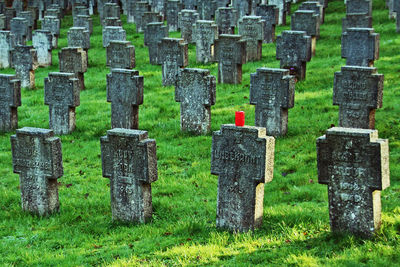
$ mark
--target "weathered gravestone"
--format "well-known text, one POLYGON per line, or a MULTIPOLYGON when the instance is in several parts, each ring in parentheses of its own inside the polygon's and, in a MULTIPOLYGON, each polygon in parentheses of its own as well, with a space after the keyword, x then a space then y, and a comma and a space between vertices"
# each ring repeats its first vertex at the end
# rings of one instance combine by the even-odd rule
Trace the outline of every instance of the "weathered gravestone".
POLYGON ((42 216, 49 215, 59 211, 58 186, 57 179, 63 175, 61 141, 58 137, 54 137, 53 131, 46 129, 25 127, 16 131, 16 135, 11 135, 11 142, 13 165, 13 172, 20 174, 20 182, 22 209, 31 213, 42 216))
POLYGON ((193 28, 193 39, 196 45, 196 61, 202 63, 208 63, 214 61, 214 45, 215 41, 218 37, 218 29, 216 24, 212 21, 201 20, 197 20, 193 28))
POLYGON ((211 106, 215 105, 216 97, 216 84, 215 77, 211 75, 209 70, 203 69, 185 68, 179 76, 175 90, 175 101, 181 103, 180 108, 181 113, 180 120, 181 130, 198 134, 204 134, 210 132, 211 120, 211 106))
POLYGON ((151 8, 148 2, 142 1, 136 1, 134 5, 134 13, 133 11, 134 19, 134 23, 137 25, 139 25, 139 29, 136 29, 136 32, 142 32, 142 25, 143 27, 142 19, 143 15, 145 12, 149 12, 151 9, 151 8))
POLYGON ((196 8, 197 2, 196 4, 197 0, 181 0, 182 4, 182 9, 191 10, 195 10, 196 8))
POLYGON ((372 1, 370 0, 347 0, 346 3, 346 14, 352 14, 356 13, 363 14, 370 16, 372 16, 372 1))
POLYGON ((152 206, 151 183, 156 181, 158 177, 156 151, 156 141, 153 139, 148 139, 148 135, 147 131, 124 129, 117 128, 107 131, 107 135, 101 138, 102 171, 103 176, 110 179, 111 204, 112 216, 113 220, 116 220, 133 223, 138 222, 143 223, 151 219, 152 213, 152 206))
POLYGON ((216 8, 216 1, 212 0, 203 0, 197 2, 197 12, 199 15, 199 19, 202 20, 214 20, 216 8))
POLYGON ((57 17, 58 19, 62 19, 62 17, 60 11, 57 9, 46 9, 45 12, 45 17, 48 16, 57 17))
POLYGON ((122 27, 112 26, 107 26, 109 27, 104 27, 103 32, 103 47, 107 47, 109 44, 111 40, 124 41, 126 40, 126 32, 122 27))
POLYGON ((110 43, 108 47, 107 48, 107 64, 105 64, 111 68, 131 69, 135 67, 135 47, 128 41, 110 41, 110 43))
POLYGON ((122 27, 122 22, 119 18, 115 17, 108 17, 103 20, 103 27, 115 26, 122 27))
POLYGON ((12 9, 13 7, 18 15, 19 13, 19 12, 23 11, 23 1, 21 0, 13 0, 12 3, 12 9))
POLYGON ((76 47, 66 47, 62 48, 58 55, 59 57, 59 66, 60 72, 74 73, 79 82, 79 87, 82 91, 85 89, 84 78, 84 74, 87 70, 87 57, 86 53, 82 48, 76 47))
POLYGON ((287 4, 286 0, 268 0, 268 4, 276 6, 277 9, 278 7, 279 12, 278 21, 278 25, 286 25, 287 8, 287 4))
POLYGON ((67 37, 68 43, 68 47, 79 47, 83 49, 86 53, 86 60, 87 64, 89 63, 88 58, 88 51, 90 47, 90 34, 88 30, 86 28, 82 27, 72 27, 68 30, 67 37))
POLYGON ((276 52, 276 57, 280 62, 280 67, 285 69, 289 69, 292 75, 294 75, 301 80, 305 79, 306 75, 306 62, 310 61, 312 52, 311 49, 311 37, 306 35, 306 32, 302 31, 283 31, 281 35, 277 37, 276 52))
POLYGON ((12 19, 10 23, 10 30, 13 35, 14 35, 15 43, 17 45, 25 45, 28 34, 28 28, 29 30, 28 21, 24 18, 16 17, 12 19))
POLYGON ((34 88, 35 86, 35 72, 34 72, 37 67, 37 53, 33 46, 16 46, 12 52, 12 65, 15 70, 17 78, 21 80, 21 87, 34 88))
POLYGON ((218 27, 219 34, 234 34, 234 32, 238 19, 237 11, 235 10, 231 7, 221 7, 216 10, 215 16, 215 20, 218 27))
POLYGON ((275 41, 275 27, 278 23, 279 15, 279 9, 274 5, 267 5, 263 4, 256 7, 255 8, 255 15, 261 17, 261 19, 265 21, 264 26, 263 32, 264 38, 263 42, 266 43, 271 43, 275 41))
POLYGON ((224 83, 237 84, 241 83, 242 77, 242 64, 245 64, 246 60, 246 42, 242 41, 240 35, 235 35, 221 34, 218 40, 215 41, 215 58, 218 63, 218 83, 224 83))
POLYGON ((73 26, 76 27, 84 27, 88 30, 91 35, 93 31, 93 21, 91 17, 89 16, 79 15, 75 17, 73 17, 73 26))
POLYGON ((311 45, 312 55, 315 55, 316 47, 316 40, 319 39, 320 35, 320 18, 314 11, 308 10, 300 10, 295 12, 292 16, 291 21, 291 30, 294 31, 305 31, 307 35, 311 37, 311 45))
POLYGON ((0 74, 0 132, 5 132, 10 131, 18 127, 18 115, 17 110, 18 106, 21 106, 21 97, 20 82, 15 75, 4 74, 0 74))
POLYGON ((58 37, 60 33, 60 20, 56 17, 44 17, 44 18, 42 21, 42 30, 47 30, 51 32, 53 36, 52 40, 53 44, 53 48, 57 48, 58 44, 58 37))
POLYGON ((372 28, 372 17, 368 16, 364 14, 346 14, 346 17, 342 19, 342 33, 347 32, 347 29, 350 28, 372 28))
POLYGON ((303 2, 299 7, 299 10, 309 10, 313 11, 318 15, 320 19, 320 23, 323 24, 324 22, 324 7, 317 1, 305 1, 307 2, 303 2))
POLYGON ((264 38, 263 33, 265 21, 260 18, 262 17, 254 16, 245 16, 240 19, 238 26, 238 32, 241 36, 241 40, 246 41, 246 61, 252 61, 261 60, 262 54, 262 45, 264 38))
POLYGON ((266 135, 265 128, 245 126, 246 127, 239 127, 232 125, 222 125, 221 130, 213 133, 212 142, 211 169, 211 173, 219 176, 218 181, 218 189, 217 212, 216 224, 218 228, 227 229, 231 231, 245 232, 261 226, 263 213, 264 184, 272 181, 273 175, 275 139, 266 135))
POLYGON ((75 114, 75 108, 80 105, 80 91, 79 82, 73 73, 53 72, 49 74, 49 78, 45 78, 44 84, 45 104, 49 106, 49 125, 55 134, 68 134, 75 130, 76 123, 75 122, 76 115, 75 114))
MULTIPOLYGON (((28 6, 27 8, 27 12, 31 12, 32 14, 33 24, 33 28, 34 30, 37 29, 37 20, 39 19, 39 15, 38 8, 36 7, 28 6)), ((20 15, 23 17, 26 17, 22 15, 20 15)), ((21 13, 23 13, 22 11, 21 13)))
POLYGON ((138 129, 139 123, 139 107, 143 102, 143 76, 139 76, 139 72, 135 70, 119 69, 112 69, 110 74, 107 74, 107 101, 111 103, 111 124, 112 128, 138 129))
POLYGON ((5 18, 6 16, 5 28, 6 30, 10 30, 11 21, 15 16, 16 18, 16 12, 14 8, 6 7, 5 6, 4 12, 5 18))
POLYGON ((177 79, 178 74, 179 76, 180 69, 188 65, 188 44, 183 41, 183 39, 171 38, 163 38, 159 46, 159 54, 161 58, 162 68, 162 80, 163 86, 175 85, 177 79))
POLYGON ((84 15, 89 16, 90 14, 89 15, 89 10, 88 8, 84 6, 79 6, 80 5, 76 6, 73 6, 72 11, 72 16, 75 17, 79 15, 84 15))
POLYGON ((37 58, 38 66, 44 67, 51 66, 52 64, 52 40, 53 36, 50 31, 40 30, 36 30, 34 34, 32 39, 33 47, 36 49, 37 53, 37 58))
POLYGON ((181 32, 181 37, 185 42, 189 43, 193 43, 192 38, 193 25, 199 18, 199 17, 198 13, 194 10, 189 10, 185 9, 178 13, 178 25, 181 32))
POLYGON ((317 139, 317 155, 318 177, 319 183, 328 185, 329 210, 331 230, 334 232, 345 232, 367 237, 371 236, 381 227, 381 190, 386 189, 390 185, 389 162, 389 154, 388 139, 378 139, 378 131, 374 130, 346 128, 335 127, 328 130, 325 135, 317 139))
POLYGON ((178 29, 178 13, 179 13, 181 9, 181 5, 179 0, 166 0, 166 16, 169 32, 177 31, 178 29))
POLYGON ((343 66, 341 72, 335 72, 333 95, 333 105, 339 105, 339 127, 374 129, 375 125, 375 110, 382 107, 383 84, 384 76, 376 72, 376 68, 369 67, 343 66))
POLYGON ((151 6, 151 10, 159 14, 163 17, 165 13, 165 10, 166 0, 152 0, 151 6))
POLYGON ((342 58, 346 58, 346 65, 353 66, 373 66, 375 60, 379 59, 379 34, 374 32, 373 28, 348 28, 346 32, 342 34, 342 58))
POLYGON ((144 34, 144 45, 148 47, 149 51, 149 58, 150 64, 157 65, 162 65, 161 58, 159 47, 160 44, 162 39, 168 37, 168 31, 167 26, 165 26, 163 22, 153 22, 148 24, 147 25, 144 34))
POLYGON ((12 64, 12 50, 13 52, 15 46, 13 34, 9 31, 0 31, 0 68, 9 68, 12 64))
POLYGON ((132 23, 136 22, 134 20, 134 15, 135 3, 138 1, 136 0, 127 0, 127 23, 132 23))
POLYGON ((115 17, 120 18, 120 7, 115 3, 105 3, 103 7, 103 13, 101 19, 103 25, 103 23, 104 19, 110 17, 115 17))
MULTIPOLYGON (((156 12, 144 12, 142 18, 142 31, 140 32, 144 32, 148 24, 154 22, 163 22, 163 16, 156 12)), ((138 30, 138 26, 136 24, 136 30, 138 30)))
POLYGON ((32 31, 35 25, 35 23, 32 11, 24 11, 19 13, 19 17, 24 18, 28 21, 27 22, 28 26, 26 39, 28 40, 32 40, 32 31))
POLYGON ((259 68, 256 73, 251 74, 250 89, 250 104, 256 105, 255 112, 255 126, 261 127, 265 127, 267 135, 278 136, 286 135, 288 126, 288 109, 293 108, 294 104, 295 86, 295 77, 290 75, 289 74, 289 70, 283 69, 259 68))
POLYGON ((251 4, 252 0, 232 0, 232 6, 238 13, 238 19, 240 19, 245 16, 247 16, 251 14, 251 4))

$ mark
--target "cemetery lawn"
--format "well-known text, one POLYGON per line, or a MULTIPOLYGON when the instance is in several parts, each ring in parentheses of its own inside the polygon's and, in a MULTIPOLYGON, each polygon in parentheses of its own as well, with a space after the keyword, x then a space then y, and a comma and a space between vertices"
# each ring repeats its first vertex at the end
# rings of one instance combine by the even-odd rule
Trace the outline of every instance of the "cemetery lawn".
MULTIPOLYGON (((94 26, 89 53, 89 67, 85 77, 86 90, 81 92, 81 104, 76 110, 76 131, 69 135, 62 136, 64 175, 59 181, 60 213, 46 218, 39 218, 21 211, 19 177, 12 170, 10 136, 16 132, 0 134, 0 266, 76 266, 99 265, 122 266, 148 265, 155 266, 187 265, 264 266, 395 266, 400 264, 400 92, 399 88, 400 34, 395 34, 395 20, 389 20, 384 0, 374 0, 373 25, 380 38, 380 59, 375 62, 378 72, 385 75, 383 105, 376 113, 376 125, 380 138, 389 138, 391 186, 382 193, 382 227, 373 239, 365 240, 349 235, 333 235, 330 231, 326 185, 318 184, 316 162, 316 139, 338 122, 338 107, 332 105, 333 74, 346 64, 341 57, 341 21, 346 11, 342 0, 329 1, 324 23, 321 27, 321 38, 317 41, 316 56, 308 63, 306 80, 296 84, 295 107, 289 111, 289 127, 287 136, 276 139, 274 178, 272 182, 265 185, 263 226, 251 233, 237 234, 216 230, 217 176, 210 175, 211 145, 212 135, 192 136, 180 131, 180 104, 174 101, 174 87, 162 87, 161 82, 161 66, 148 65, 148 48, 143 46, 143 34, 136 34, 134 24, 124 24, 128 39, 136 47, 136 68, 144 78, 144 102, 139 111, 139 128, 149 132, 149 138, 156 138, 159 180, 152 184, 154 214, 152 221, 142 225, 128 225, 112 222, 111 217, 109 180, 102 177, 101 166, 100 139, 110 128, 110 103, 106 103, 106 74, 110 72, 106 65, 106 49, 102 47, 101 27, 98 16, 93 16, 94 26)), ((221 124, 234 123, 234 111, 242 110, 246 111, 246 125, 254 125, 254 106, 249 104, 249 90, 250 74, 260 67, 280 68, 275 56, 275 44, 263 44, 263 60, 244 64, 243 69, 243 82, 238 85, 217 84, 217 104, 212 107, 212 131, 219 130, 221 124)), ((53 51, 53 66, 36 70, 36 90, 22 89, 22 105, 18 110, 20 128, 26 126, 48 128, 48 106, 44 106, 43 83, 49 72, 58 72, 58 50, 67 46, 67 31, 72 25, 71 15, 63 19, 59 48, 53 51)), ((217 64, 200 65, 195 63, 195 47, 189 44, 189 66, 209 69, 217 77, 217 64)), ((277 35, 290 27, 281 26, 277 28, 277 35)), ((179 37, 180 33, 171 33, 171 37, 179 37)), ((14 73, 11 68, 1 73, 14 73)), ((297 4, 292 7, 292 12, 298 8, 297 4)))

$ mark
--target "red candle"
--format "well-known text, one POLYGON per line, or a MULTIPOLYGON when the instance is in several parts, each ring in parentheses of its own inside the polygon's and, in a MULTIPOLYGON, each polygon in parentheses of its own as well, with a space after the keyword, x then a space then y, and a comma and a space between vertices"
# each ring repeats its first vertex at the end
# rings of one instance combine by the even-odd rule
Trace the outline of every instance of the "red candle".
POLYGON ((239 127, 243 127, 245 124, 245 112, 243 111, 239 111, 235 112, 235 125, 239 127))

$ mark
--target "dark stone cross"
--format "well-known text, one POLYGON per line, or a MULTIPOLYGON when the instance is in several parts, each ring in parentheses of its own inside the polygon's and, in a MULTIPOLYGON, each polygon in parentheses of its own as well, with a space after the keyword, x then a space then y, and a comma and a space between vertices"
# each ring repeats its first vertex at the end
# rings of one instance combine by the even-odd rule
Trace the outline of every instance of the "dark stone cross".
POLYGON ((42 30, 47 30, 51 32, 53 36, 52 43, 53 41, 53 48, 57 48, 58 46, 58 38, 60 34, 60 21, 57 17, 51 16, 47 16, 43 18, 42 23, 42 30))
POLYGON ((135 47, 128 41, 113 41, 115 40, 111 41, 107 47, 107 63, 106 65, 111 68, 131 69, 135 67, 135 47))
POLYGON ((88 30, 91 35, 93 31, 93 21, 91 17, 86 15, 78 15, 73 17, 73 26, 76 27, 84 27, 88 30))
POLYGON ((86 52, 82 48, 76 47, 64 47, 59 52, 59 66, 60 72, 73 73, 75 74, 79 81, 79 86, 81 90, 85 90, 84 78, 84 74, 87 70, 87 56, 86 52))
POLYGON ((53 36, 50 31, 40 30, 36 30, 34 34, 33 33, 32 43, 37 52, 37 56, 38 66, 44 67, 51 66, 52 64, 52 40, 53 36))
POLYGON ((317 156, 318 178, 319 183, 328 185, 329 211, 331 228, 333 232, 347 232, 366 237, 370 237, 380 228, 381 222, 381 191, 390 186, 389 167, 389 151, 388 140, 378 138, 378 132, 374 130, 335 127, 328 130, 325 135, 317 139, 317 156))
POLYGON ((173 32, 178 30, 178 13, 180 12, 181 8, 181 4, 179 0, 166 0, 166 16, 167 24, 169 32, 173 32))
POLYGON ((13 52, 15 46, 13 34, 9 31, 0 31, 0 68, 9 68, 12 64, 12 50, 13 52))
POLYGON ((212 0, 203 0, 197 2, 197 11, 199 14, 199 19, 202 20, 214 20, 216 8, 216 1, 212 0))
POLYGON ((68 47, 79 47, 83 49, 86 53, 86 60, 87 64, 89 63, 88 56, 88 51, 90 48, 90 34, 88 30, 84 27, 72 27, 68 29, 67 35, 68 47))
POLYGON ((211 106, 215 105, 216 91, 216 84, 215 77, 211 75, 209 70, 204 69, 184 68, 180 75, 175 90, 175 101, 181 103, 180 107, 181 113, 180 120, 181 130, 195 133, 196 134, 204 134, 210 132, 211 120, 211 106))
POLYGON ((278 23, 279 17, 279 9, 274 5, 268 5, 262 4, 258 6, 256 6, 255 13, 256 16, 259 16, 265 21, 264 26, 264 38, 263 42, 266 43, 271 43, 275 41, 275 28, 278 23))
POLYGON ((76 119, 75 108, 80 105, 80 93, 79 82, 73 73, 52 72, 54 73, 49 73, 49 77, 45 79, 44 86, 45 104, 49 106, 49 125, 55 134, 68 134, 75 130, 75 117, 76 119))
MULTIPOLYGON (((144 12, 142 16, 141 23, 142 23, 141 25, 137 24, 136 25, 136 32, 145 32, 148 24, 154 22, 159 22, 163 23, 163 16, 156 12, 144 12)), ((166 26, 165 27, 166 29, 166 26)))
POLYGON ((276 6, 276 9, 277 7, 279 11, 278 16, 278 24, 281 25, 286 25, 286 19, 288 11, 288 2, 285 0, 268 0, 268 4, 276 6))
POLYGON ((346 14, 352 14, 356 13, 363 14, 370 16, 372 16, 372 1, 370 0, 346 0, 346 14))
POLYGON ((162 82, 163 86, 175 85, 178 76, 181 69, 182 68, 188 65, 188 44, 183 41, 183 39, 171 38, 163 38, 159 46, 159 54, 161 58, 162 68, 162 82))
POLYGON ((139 76, 139 71, 123 69, 112 69, 110 74, 107 74, 107 101, 111 103, 111 124, 112 128, 138 129, 139 123, 139 107, 143 102, 143 76, 139 76))
POLYGON ((246 61, 254 61, 261 60, 262 56, 262 45, 264 38, 263 33, 265 21, 260 18, 262 17, 254 16, 244 16, 239 20, 238 25, 238 32, 241 36, 241 40, 246 41, 246 61))
POLYGON ((122 27, 118 26, 105 26, 103 30, 103 47, 107 47, 112 40, 125 41, 126 39, 126 32, 122 27))
POLYGON ((276 136, 281 136, 287 134, 288 118, 288 109, 294 107, 295 83, 295 77, 290 75, 289 74, 289 70, 283 69, 259 68, 256 73, 251 74, 250 89, 250 104, 256 105, 255 112, 255 126, 262 127, 266 127, 267 135, 276 136))
POLYGON ((16 45, 25 45, 27 40, 29 27, 28 22, 25 18, 17 17, 16 17, 11 20, 10 25, 11 32, 14 36, 14 40, 16 45))
POLYGON ((149 12, 151 8, 148 2, 144 1, 138 1, 134 3, 134 10, 133 12, 134 22, 137 26, 136 27, 136 32, 142 32, 142 28, 143 24, 142 20, 144 12, 149 12))
POLYGON ((148 24, 147 23, 144 34, 144 45, 148 46, 149 52, 149 58, 150 64, 155 65, 162 65, 161 58, 159 47, 160 44, 162 39, 168 37, 168 31, 167 26, 165 26, 163 22, 153 22, 148 24))
POLYGON ((180 30, 181 34, 181 38, 186 42, 190 44, 195 42, 192 39, 193 26, 199 18, 199 14, 194 10, 189 10, 185 9, 178 13, 178 26, 180 30))
POLYGON ((18 115, 17 110, 18 106, 21 106, 21 95, 20 82, 15 75, 4 74, 0 74, 0 132, 5 132, 10 131, 18 127, 18 115))
POLYGON ((364 14, 359 14, 355 13, 357 14, 346 14, 346 17, 342 19, 342 33, 347 32, 347 29, 350 28, 372 28, 372 17, 369 16, 364 14))
POLYGON ((197 20, 193 27, 193 39, 196 45, 196 62, 203 63, 208 63, 214 61, 214 44, 216 39, 218 39, 218 29, 216 24, 212 21, 201 20, 197 20))
POLYGON ((20 182, 22 209, 31 213, 41 216, 49 215, 53 213, 58 212, 59 208, 58 189, 57 179, 63 175, 61 141, 58 137, 54 137, 53 131, 46 129, 25 127, 16 131, 16 135, 11 135, 11 142, 13 166, 14 173, 18 173, 20 177, 20 182))
POLYGON ((148 135, 147 131, 134 130, 117 128, 107 131, 107 135, 101 138, 102 171, 103 176, 110 179, 111 207, 113 220, 117 220, 127 222, 138 222, 143 223, 150 219, 152 215, 152 206, 151 183, 158 179, 156 151, 156 141, 153 139, 148 139, 148 135))
POLYGON ((340 72, 335 73, 333 93, 333 105, 339 105, 339 127, 374 129, 375 125, 375 109, 382 107, 383 83, 385 77, 381 74, 377 74, 376 68, 369 67, 343 66, 340 72))
POLYGON ((233 125, 222 125, 221 130, 213 133, 212 142, 211 169, 211 174, 219 176, 218 183, 217 215, 216 222, 217 228, 227 229, 231 231, 245 232, 261 226, 263 213, 264 183, 272 181, 273 175, 275 139, 266 135, 265 128, 245 126, 246 127, 237 127, 233 125))
POLYGON ((303 2, 299 7, 299 10, 309 10, 313 11, 318 15, 320 19, 320 23, 323 24, 324 22, 324 7, 317 1, 305 1, 307 2, 303 2))
POLYGON ((12 52, 12 64, 15 70, 17 78, 21 80, 21 87, 27 88, 31 88, 31 89, 35 87, 35 70, 37 67, 37 53, 33 46, 16 46, 12 52))
POLYGON ((219 34, 234 34, 235 29, 238 19, 237 11, 231 7, 221 7, 219 8, 218 8, 215 14, 215 20, 218 27, 219 34))
POLYGON ((316 47, 316 40, 319 39, 320 35, 320 18, 314 11, 308 10, 299 10, 294 13, 291 18, 291 30, 294 31, 305 31, 309 37, 310 35, 311 37, 311 45, 312 53, 313 57, 315 55, 316 47))

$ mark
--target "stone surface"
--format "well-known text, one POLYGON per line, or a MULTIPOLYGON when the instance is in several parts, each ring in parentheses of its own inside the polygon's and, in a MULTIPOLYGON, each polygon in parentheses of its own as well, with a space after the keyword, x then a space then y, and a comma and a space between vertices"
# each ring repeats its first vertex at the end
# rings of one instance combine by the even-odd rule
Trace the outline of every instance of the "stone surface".
POLYGON ((12 64, 12 51, 14 50, 15 44, 13 34, 9 31, 0 31, 0 68, 9 68, 12 64))
POLYGON ((329 210, 331 229, 334 232, 345 232, 366 237, 370 237, 380 228, 381 222, 381 191, 390 186, 389 161, 389 148, 387 139, 379 139, 377 130, 358 129, 334 127, 328 130, 325 135, 317 139, 317 156, 318 178, 319 183, 328 185, 329 210))
POLYGON ((295 84, 295 77, 290 75, 289 74, 289 70, 283 69, 259 68, 256 73, 251 74, 250 85, 250 104, 255 105, 255 126, 261 127, 265 127, 267 135, 274 136, 281 136, 286 135, 288 127, 288 109, 293 108, 294 106, 295 84))
POLYGON ((372 16, 372 1, 370 0, 347 0, 346 3, 346 14, 352 14, 356 13, 363 14, 370 16, 372 16))
POLYGON ((248 126, 242 127, 237 127, 233 125, 222 125, 221 130, 213 133, 212 142, 211 169, 211 173, 219 176, 218 183, 217 215, 216 222, 217 227, 237 232, 245 232, 261 226, 263 213, 264 184, 272 181, 273 175, 274 157, 275 139, 266 135, 265 128, 253 127, 248 126))
POLYGON ((171 38, 162 38, 159 48, 161 58, 162 68, 162 82, 163 86, 175 85, 178 76, 181 69, 182 68, 188 65, 188 45, 183 39, 171 38))
POLYGON ((215 16, 215 12, 217 7, 216 5, 216 1, 212 0, 203 0, 197 2, 197 12, 199 15, 199 19, 202 20, 214 20, 215 16))
POLYGON ((320 19, 318 15, 313 11, 309 10, 299 10, 294 13, 291 18, 291 30, 294 31, 304 31, 306 32, 308 36, 315 37, 319 40, 320 32, 320 19))
POLYGON ((15 17, 10 22, 10 28, 11 32, 14 36, 15 44, 18 45, 25 45, 28 34, 28 28, 29 30, 28 22, 25 18, 15 17))
POLYGON ((23 11, 19 13, 19 17, 26 19, 28 24, 27 36, 26 39, 28 40, 32 40, 32 30, 37 28, 36 21, 34 20, 34 16, 32 11, 23 11))
POLYGON ((168 37, 168 31, 167 26, 165 26, 163 22, 153 22, 148 24, 147 25, 144 34, 144 45, 148 47, 149 51, 149 58, 150 64, 157 65, 162 65, 161 58, 159 47, 160 44, 162 39, 168 37))
POLYGON ((115 17, 120 18, 120 7, 117 5, 119 4, 108 2, 110 3, 105 3, 103 7, 103 13, 101 18, 103 24, 104 19, 110 17, 115 17))
POLYGON ((241 19, 242 17, 251 15, 251 5, 252 1, 250 0, 232 0, 232 6, 238 13, 238 19, 241 19))
POLYGON ((83 48, 86 52, 90 47, 90 34, 88 30, 84 27, 72 27, 68 30, 67 37, 68 43, 68 47, 79 47, 83 48))
POLYGON ((266 43, 271 43, 275 41, 275 27, 279 22, 279 9, 274 5, 269 5, 261 4, 255 8, 255 15, 261 17, 261 19, 265 21, 264 26, 264 38, 263 42, 266 43))
POLYGON ((199 18, 199 14, 194 10, 190 10, 184 9, 178 13, 178 26, 180 30, 181 34, 181 37, 185 42, 190 43, 194 43, 192 40, 192 36, 193 26, 199 18))
POLYGON ((268 0, 268 4, 271 5, 273 5, 277 7, 279 11, 278 21, 278 25, 286 25, 287 8, 287 4, 286 0, 268 0))
POLYGON ((201 63, 208 63, 214 61, 214 45, 215 41, 218 37, 218 30, 217 26, 213 21, 201 20, 197 20, 193 28, 193 39, 196 45, 196 62, 201 63))
POLYGON ((111 103, 111 128, 139 129, 139 107, 143 102, 143 76, 139 76, 139 72, 135 70, 119 69, 112 69, 110 74, 107 74, 107 101, 111 103))
POLYGON ((375 125, 375 110, 382 107, 382 100, 384 76, 377 73, 376 68, 369 67, 343 66, 341 72, 335 72, 333 95, 333 105, 339 105, 339 127, 374 129, 375 125))
POLYGON ((42 21, 42 30, 47 30, 51 32, 53 36, 52 40, 53 42, 53 48, 57 48, 58 44, 58 37, 60 33, 60 20, 56 17, 44 17, 44 18, 42 21))
POLYGON ((306 35, 305 31, 283 31, 281 35, 277 37, 276 48, 276 57, 280 62, 280 67, 282 68, 289 69, 292 75, 294 75, 301 80, 305 79, 306 75, 306 62, 310 61, 312 52, 311 47, 311 37, 306 35))
POLYGON ((87 56, 86 52, 82 48, 76 47, 65 47, 67 48, 62 48, 58 55, 59 57, 59 66, 60 72, 74 73, 76 77, 79 81, 79 86, 81 90, 85 90, 84 78, 84 74, 87 70, 87 56))
POLYGON ((54 137, 53 131, 46 129, 25 127, 16 131, 16 135, 11 135, 11 141, 13 168, 14 173, 18 173, 20 177, 20 182, 22 209, 31 213, 41 216, 49 215, 53 213, 58 212, 59 208, 58 190, 57 179, 63 175, 61 141, 58 137, 54 137))
POLYGON ((169 32, 177 31, 178 29, 178 13, 179 13, 181 9, 181 5, 179 0, 166 0, 166 18, 169 32))
POLYGON ((371 17, 364 14, 346 14, 346 17, 342 19, 342 33, 347 32, 347 29, 350 28, 372 28, 372 19, 371 17))
POLYGON ((145 1, 137 1, 134 5, 134 9, 133 13, 134 19, 134 23, 139 26, 139 29, 136 29, 136 32, 140 32, 144 31, 142 29, 143 24, 142 21, 143 15, 145 12, 149 12, 151 9, 150 5, 145 1), (139 30, 141 31, 138 31, 139 30))
POLYGON ((219 39, 215 41, 215 57, 218 62, 218 83, 224 83, 237 84, 241 83, 242 75, 242 66, 246 61, 246 42, 241 40, 241 35, 231 35, 223 34, 219 36, 219 39))
POLYGON ((219 34, 234 34, 234 32, 238 19, 237 11, 235 10, 231 7, 222 7, 218 8, 215 14, 215 20, 218 27, 219 34))
POLYGON ((113 26, 122 27, 122 21, 117 17, 108 17, 103 20, 103 27, 113 26))
POLYGON ((254 61, 261 60, 262 54, 262 45, 264 38, 263 33, 265 21, 260 18, 262 17, 254 16, 245 16, 240 19, 238 26, 238 32, 240 36, 241 34, 241 39, 246 42, 246 61, 254 61))
POLYGON ((4 9, 4 14, 6 18, 5 28, 6 30, 10 30, 11 21, 15 16, 16 18, 16 12, 14 8, 6 7, 4 9))
MULTIPOLYGON (((144 12, 142 18, 142 28, 140 32, 145 32, 146 28, 149 23, 156 22, 163 22, 163 16, 156 12, 144 12)), ((136 24, 136 30, 138 33, 138 24, 136 24)))
POLYGON ((76 123, 75 122, 76 115, 75 114, 75 108, 80 105, 80 92, 79 81, 73 73, 53 72, 49 74, 48 78, 45 78, 44 85, 45 104, 49 106, 49 125, 55 134, 68 134, 75 130, 76 123))
POLYGON ((324 7, 317 1, 305 1, 307 2, 303 2, 299 7, 299 10, 309 10, 313 11, 318 15, 320 19, 320 23, 323 24, 324 22, 324 7))
POLYGON ((105 64, 111 68, 131 69, 135 67, 135 47, 128 41, 110 41, 110 43, 108 47, 107 48, 107 64, 105 64))
POLYGON ((152 206, 151 183, 156 181, 158 177, 156 151, 156 141, 152 139, 148 139, 148 135, 147 131, 133 130, 117 128, 107 131, 107 135, 101 138, 102 171, 103 176, 110 179, 111 207, 113 220, 135 223, 139 222, 143 223, 151 219, 152 213, 152 206))
POLYGON ((18 116, 17 109, 21 104, 21 95, 20 82, 15 75, 4 74, 0 74, 0 132, 7 132, 16 129, 18 126, 18 116))
POLYGON ((103 47, 107 47, 109 44, 111 40, 121 41, 125 41, 126 39, 126 34, 125 30, 121 27, 113 26, 107 26, 109 27, 104 27, 103 32, 103 47))
POLYGON ((34 71, 37 67, 37 53, 33 46, 16 46, 12 52, 12 66, 15 70, 17 78, 21 81, 21 87, 31 88, 35 88, 35 73, 34 71))
POLYGON ((380 37, 378 33, 374 33, 374 30, 371 28, 348 28, 346 32, 342 34, 342 50, 341 52, 342 58, 346 58, 346 65, 353 66, 359 66, 372 67, 374 63, 379 57, 379 43, 380 37))
POLYGON ((88 30, 91 35, 93 31, 93 21, 91 17, 90 16, 78 15, 74 17, 73 18, 73 26, 76 27, 84 27, 88 30))
POLYGON ((32 41, 33 47, 36 49, 37 53, 38 66, 44 67, 51 66, 52 64, 52 40, 53 36, 50 31, 40 30, 36 30, 33 36, 32 41))
POLYGON ((197 134, 205 134, 210 131, 211 123, 211 106, 215 105, 216 97, 216 80, 214 76, 210 75, 210 71, 205 69, 185 68, 180 75, 175 90, 175 101, 181 103, 180 108, 181 115, 180 120, 181 130, 197 134))

